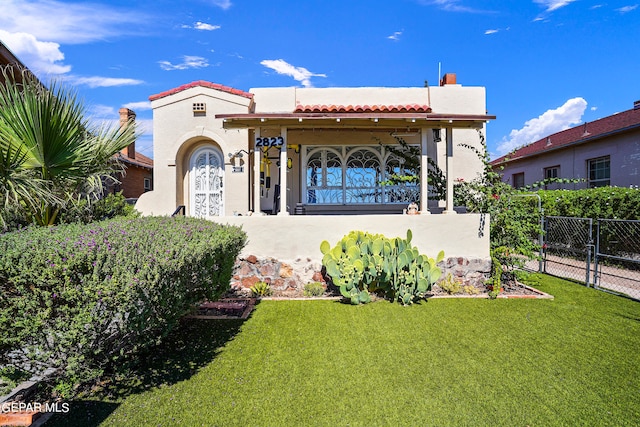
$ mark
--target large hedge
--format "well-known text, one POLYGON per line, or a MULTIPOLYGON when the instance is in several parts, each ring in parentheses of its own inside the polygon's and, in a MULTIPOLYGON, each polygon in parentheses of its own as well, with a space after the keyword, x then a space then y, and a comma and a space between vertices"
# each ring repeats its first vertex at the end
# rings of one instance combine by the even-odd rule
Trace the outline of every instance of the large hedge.
POLYGON ((157 342, 176 326, 177 322, 201 299, 215 299, 228 288, 235 258, 246 242, 246 235, 237 227, 222 226, 208 221, 189 218, 148 218, 116 219, 85 225, 75 224, 44 228, 32 228, 0 235, 0 356, 0 363, 18 363, 19 356, 30 363, 37 361, 59 368, 59 379, 68 385, 96 378, 109 366, 157 342))
POLYGON ((601 219, 615 219, 636 220, 640 219, 640 212, 638 208, 640 204, 640 189, 634 188, 610 187, 602 187, 593 189, 573 190, 541 190, 537 192, 541 197, 545 216, 562 216, 601 219))

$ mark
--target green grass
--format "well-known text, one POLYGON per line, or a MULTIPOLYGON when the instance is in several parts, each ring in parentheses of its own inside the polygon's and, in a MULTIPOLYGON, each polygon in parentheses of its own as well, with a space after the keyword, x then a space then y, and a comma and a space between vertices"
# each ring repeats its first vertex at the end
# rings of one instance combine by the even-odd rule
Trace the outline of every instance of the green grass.
POLYGON ((50 425, 161 426, 436 426, 463 425, 486 426, 638 426, 640 413, 640 303, 545 276, 535 286, 555 296, 555 300, 515 300, 439 299, 409 307, 382 302, 356 307, 328 301, 262 301, 247 322, 192 321, 146 361, 145 369, 116 384, 111 400, 72 402, 69 417, 59 418, 50 425))

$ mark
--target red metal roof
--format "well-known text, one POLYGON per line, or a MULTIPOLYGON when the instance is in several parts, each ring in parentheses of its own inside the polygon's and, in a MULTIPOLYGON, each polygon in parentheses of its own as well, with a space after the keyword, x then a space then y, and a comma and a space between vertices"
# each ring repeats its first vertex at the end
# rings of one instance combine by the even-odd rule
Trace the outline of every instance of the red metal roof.
POLYGON ((511 153, 492 161, 491 164, 496 165, 505 162, 513 161, 532 156, 538 155, 561 148, 565 146, 592 141, 602 138, 611 134, 622 132, 626 130, 640 127, 640 109, 632 109, 609 116, 592 122, 588 122, 572 128, 550 135, 530 144, 520 148, 511 153))
POLYGON ((362 106, 358 105, 354 106, 350 105, 298 105, 294 111, 294 113, 431 113, 432 109, 426 105, 410 104, 412 105, 375 105, 371 106, 367 105, 362 106))
POLYGON ((171 95, 181 92, 190 88, 199 87, 204 87, 218 90, 224 92, 240 96, 251 99, 255 96, 251 93, 219 84, 200 80, 199 81, 195 81, 161 93, 149 96, 149 100, 152 101, 171 95))

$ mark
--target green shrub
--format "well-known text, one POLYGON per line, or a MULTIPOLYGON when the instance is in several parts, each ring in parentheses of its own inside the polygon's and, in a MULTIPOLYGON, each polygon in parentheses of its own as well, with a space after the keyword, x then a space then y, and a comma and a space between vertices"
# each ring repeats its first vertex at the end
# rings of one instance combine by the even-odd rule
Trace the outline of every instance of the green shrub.
POLYGON ((462 288, 461 284, 458 280, 454 279, 453 275, 450 273, 438 284, 440 288, 449 294, 458 294, 462 292, 462 288))
POLYGON ((318 297, 323 295, 325 290, 323 285, 319 282, 311 282, 304 285, 303 295, 307 297, 318 297))
POLYGON ((59 384, 77 383, 99 377, 103 371, 121 360, 158 341, 176 326, 180 318, 190 311, 195 303, 204 299, 214 299, 228 289, 235 258, 246 242, 246 235, 239 229, 192 218, 145 218, 111 220, 85 225, 76 224, 28 229, 0 235, 0 363, 9 362, 1 356, 21 352, 29 360, 59 368, 59 384))
POLYGON ((468 295, 476 295, 480 293, 479 289, 476 287, 472 285, 465 285, 462 290, 463 290, 464 293, 468 295))
POLYGON ((69 203, 63 208, 59 214, 59 223, 87 223, 120 217, 126 217, 133 218, 139 216, 133 206, 127 202, 121 191, 115 194, 111 193, 101 199, 93 200, 82 199, 77 200, 73 203, 69 203))
POLYGON ((412 304, 416 298, 422 298, 441 275, 441 270, 435 265, 445 257, 441 250, 436 260, 420 254, 417 248, 411 245, 412 232, 408 229, 406 240, 398 237, 389 239, 381 235, 358 231, 352 231, 341 239, 333 249, 327 241, 323 241, 320 248, 323 255, 323 264, 334 283, 340 290, 341 294, 353 304, 367 303, 371 301, 370 292, 383 292, 392 301, 399 301, 404 305, 412 304))
MULTIPOLYGON (((83 198, 68 202, 65 206, 61 207, 60 211, 56 218, 56 224, 81 223, 89 223, 119 217, 134 218, 140 215, 132 205, 128 203, 120 191, 118 194, 109 194, 101 199, 91 200, 83 198)), ((14 231, 31 224, 26 211, 19 206, 14 204, 0 210, 0 232, 14 231)))
POLYGON ((268 296, 272 294, 272 291, 269 284, 261 281, 256 283, 250 288, 253 297, 261 297, 268 296))
POLYGON ((552 216, 563 216, 598 219, 613 219, 636 220, 640 219, 640 213, 637 208, 640 204, 640 189, 634 188, 610 187, 595 188, 578 190, 541 190, 537 192, 541 198, 545 215, 552 216))

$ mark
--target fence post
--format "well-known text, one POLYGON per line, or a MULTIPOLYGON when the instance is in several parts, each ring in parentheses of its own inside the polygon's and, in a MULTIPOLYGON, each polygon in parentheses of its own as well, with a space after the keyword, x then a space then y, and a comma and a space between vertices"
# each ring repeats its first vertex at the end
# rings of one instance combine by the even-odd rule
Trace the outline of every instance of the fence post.
POLYGON ((594 277, 594 288, 598 288, 598 276, 599 262, 599 258, 598 254, 600 253, 600 219, 597 220, 596 239, 595 253, 594 256, 595 260, 594 277))
POLYGON ((591 217, 589 220, 589 238, 587 242, 587 247, 586 270, 586 279, 585 283, 587 288, 591 287, 590 286, 590 272, 592 255, 593 239, 593 229, 592 231, 593 224, 593 220, 591 217))
POLYGON ((543 273, 543 257, 544 235, 544 226, 545 222, 544 211, 542 207, 541 206, 541 201, 539 197, 540 221, 540 227, 539 242, 540 250, 539 248, 540 253, 539 264, 539 273, 543 273))

